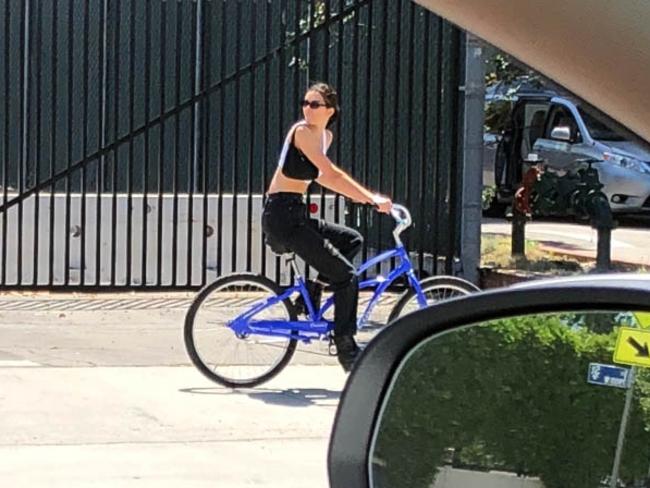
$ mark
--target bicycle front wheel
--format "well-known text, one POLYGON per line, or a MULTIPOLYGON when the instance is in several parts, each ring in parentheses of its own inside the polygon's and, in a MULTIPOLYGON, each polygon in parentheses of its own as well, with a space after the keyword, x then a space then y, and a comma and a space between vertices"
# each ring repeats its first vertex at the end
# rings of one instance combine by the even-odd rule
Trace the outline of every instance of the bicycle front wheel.
MULTIPOLYGON (((279 373, 288 363, 295 352, 296 340, 283 337, 273 337, 257 334, 250 334, 239 336, 228 326, 228 322, 270 296, 282 294, 281 288, 272 281, 262 276, 254 274, 241 273, 220 278, 200 291, 186 314, 184 330, 184 340, 188 354, 193 364, 209 379, 227 387, 252 387, 267 381, 279 373)), ((296 316, 288 299, 265 308, 254 316, 254 320, 276 320, 283 321, 296 320, 296 316)))
MULTIPOLYGON (((425 296, 428 306, 453 298, 480 291, 479 287, 468 281, 457 277, 449 276, 435 276, 421 280, 420 285, 425 296)), ((393 309, 389 317, 389 322, 421 308, 417 298, 415 290, 411 288, 402 296, 393 309)))

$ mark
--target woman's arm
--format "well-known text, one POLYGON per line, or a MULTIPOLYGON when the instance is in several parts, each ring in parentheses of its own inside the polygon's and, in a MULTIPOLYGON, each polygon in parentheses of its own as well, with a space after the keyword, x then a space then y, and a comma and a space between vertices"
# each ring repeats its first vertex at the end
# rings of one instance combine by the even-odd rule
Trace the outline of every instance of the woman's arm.
MULTIPOLYGON (((390 199, 375 194, 361 185, 344 171, 336 166, 319 148, 319 142, 308 127, 302 127, 296 128, 294 143, 312 163, 317 166, 321 173, 320 177, 316 180, 319 184, 331 190, 341 194, 359 203, 370 204, 378 205, 380 211, 388 213, 392 205, 390 199)), ((331 136, 328 145, 331 144, 331 136)))

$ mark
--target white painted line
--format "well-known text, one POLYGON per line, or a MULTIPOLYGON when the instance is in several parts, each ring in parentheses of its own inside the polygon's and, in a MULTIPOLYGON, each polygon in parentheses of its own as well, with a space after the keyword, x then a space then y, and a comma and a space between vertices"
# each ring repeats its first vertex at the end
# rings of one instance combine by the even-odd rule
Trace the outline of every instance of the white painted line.
POLYGON ((0 368, 11 367, 37 367, 41 366, 40 364, 27 360, 0 360, 0 368))

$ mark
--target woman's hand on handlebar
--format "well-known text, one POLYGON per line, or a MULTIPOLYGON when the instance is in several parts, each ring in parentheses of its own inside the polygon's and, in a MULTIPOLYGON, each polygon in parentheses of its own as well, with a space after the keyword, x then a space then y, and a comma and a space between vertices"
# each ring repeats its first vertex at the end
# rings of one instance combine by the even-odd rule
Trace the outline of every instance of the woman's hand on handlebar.
POLYGON ((390 214, 393 205, 391 199, 383 195, 375 194, 373 197, 373 203, 377 210, 377 211, 381 213, 390 214))

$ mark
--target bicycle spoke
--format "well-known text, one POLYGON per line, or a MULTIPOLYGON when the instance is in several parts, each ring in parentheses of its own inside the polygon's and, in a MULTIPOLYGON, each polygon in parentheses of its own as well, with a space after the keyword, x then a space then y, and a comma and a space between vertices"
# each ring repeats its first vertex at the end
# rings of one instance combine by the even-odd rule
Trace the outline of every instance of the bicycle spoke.
MULTIPOLYGON (((427 280, 424 280, 422 284, 422 290, 425 297, 427 307, 444 301, 471 293, 477 290, 472 284, 458 278, 452 277, 438 277, 427 280)), ((421 306, 415 294, 413 292, 403 305, 397 316, 402 316, 420 309, 421 306)))
MULTIPOLYGON (((269 297, 275 295, 272 285, 264 286, 265 279, 244 276, 239 280, 230 278, 225 280, 224 285, 215 287, 211 292, 195 309, 191 321, 191 357, 200 370, 204 364, 212 379, 230 385, 244 385, 253 384, 282 367, 291 356, 295 347, 295 341, 286 337, 250 333, 244 337, 238 337, 228 325, 229 321, 238 316, 265 302, 269 297)), ((254 317, 255 320, 282 321, 290 321, 291 317, 287 308, 283 301, 262 307, 254 317)))

